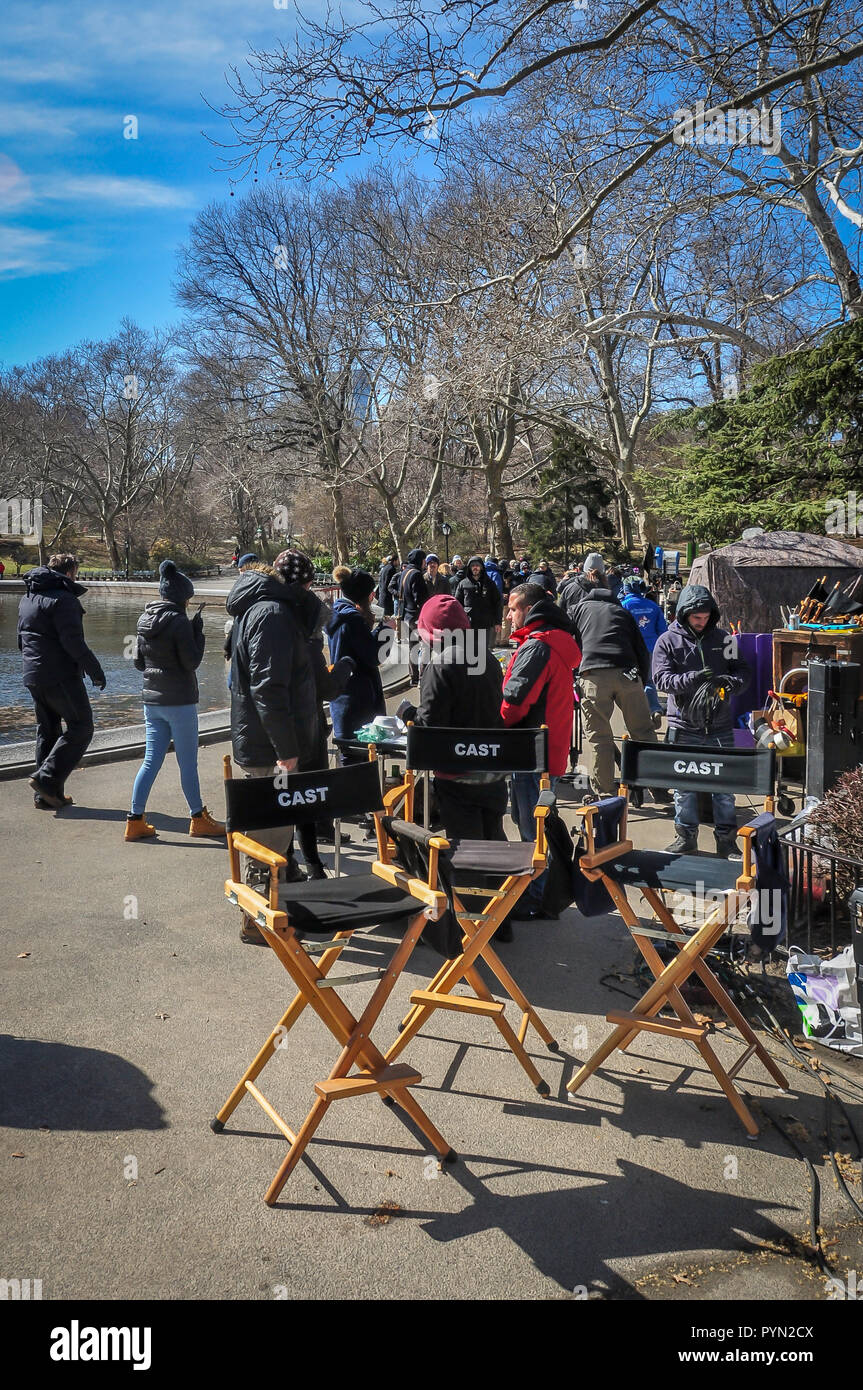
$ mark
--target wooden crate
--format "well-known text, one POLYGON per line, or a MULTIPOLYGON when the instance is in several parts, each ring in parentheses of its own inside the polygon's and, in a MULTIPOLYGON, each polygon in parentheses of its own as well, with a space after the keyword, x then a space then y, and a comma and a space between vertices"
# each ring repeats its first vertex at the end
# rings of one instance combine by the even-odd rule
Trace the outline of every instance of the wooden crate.
MULTIPOLYGON (((811 659, 820 660, 837 660, 858 663, 861 669, 860 695, 863 699, 863 630, 847 634, 814 632, 803 629, 792 631, 780 629, 773 631, 773 689, 777 691, 783 675, 796 667, 802 666, 811 659)), ((805 688, 802 678, 795 678, 788 686, 789 692, 798 693, 805 688)))

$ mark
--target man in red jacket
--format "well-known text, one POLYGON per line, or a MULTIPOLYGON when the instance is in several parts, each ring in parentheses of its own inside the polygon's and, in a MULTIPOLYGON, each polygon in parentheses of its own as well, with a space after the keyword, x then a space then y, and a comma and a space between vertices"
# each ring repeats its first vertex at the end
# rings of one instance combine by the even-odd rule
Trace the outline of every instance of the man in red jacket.
MULTIPOLYGON (((574 702, 573 675, 581 660, 581 651, 572 634, 571 625, 562 610, 540 585, 527 583, 515 587, 509 595, 508 614, 512 621, 513 639, 519 644, 505 672, 501 713, 505 726, 548 727, 549 751, 549 773, 553 788, 557 777, 566 772, 571 744, 574 702)), ((539 796, 539 774, 513 773, 511 813, 524 842, 535 838, 534 810, 539 796)), ((525 910, 516 915, 528 919, 545 916, 539 905, 542 894, 541 878, 531 885, 524 898, 525 910)))

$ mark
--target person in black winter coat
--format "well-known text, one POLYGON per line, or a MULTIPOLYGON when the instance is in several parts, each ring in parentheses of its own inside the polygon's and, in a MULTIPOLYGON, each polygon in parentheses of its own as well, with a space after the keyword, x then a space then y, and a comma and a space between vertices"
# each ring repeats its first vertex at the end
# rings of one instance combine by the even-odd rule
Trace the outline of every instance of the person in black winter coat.
MULTIPOLYGON (((316 746, 318 715, 314 675, 295 597, 272 566, 255 563, 247 567, 227 597, 226 609, 234 621, 231 633, 231 734, 234 759, 248 778, 297 771, 303 751, 316 746)), ((289 827, 270 831, 255 831, 256 840, 286 856, 288 863, 279 873, 288 882, 302 881, 305 877, 293 857, 293 833, 289 827)), ((254 884, 268 881, 268 874, 250 860, 245 867, 246 881, 254 884)), ((254 940, 254 936, 241 931, 242 940, 254 940)))
POLYGON ((33 698, 36 717, 36 772, 30 780, 37 809, 59 808, 72 803, 64 791, 66 779, 80 761, 93 736, 93 715, 83 679, 84 672, 95 686, 104 691, 106 680, 103 669, 84 639, 82 596, 87 590, 76 582, 78 565, 74 555, 52 555, 47 566, 34 569, 25 578, 26 592, 18 607, 18 647, 22 654, 23 680, 33 698))
POLYGON ((472 628, 486 632, 488 647, 493 645, 495 627, 502 621, 502 599, 497 587, 487 573, 482 558, 475 556, 468 561, 466 577, 459 583, 454 595, 465 609, 472 628))
MULTIPOLYGON (((453 597, 440 595, 429 600, 419 615, 419 633, 431 649, 421 676, 419 705, 413 717, 418 726, 487 729, 501 728, 502 673, 499 662, 493 658, 480 664, 470 660, 473 654, 463 635, 470 625, 463 607, 453 597)), ((504 840, 503 817, 507 806, 506 776, 472 771, 459 777, 435 772, 434 787, 446 836, 504 840)))
POLYGON ((198 685, 195 673, 203 657, 205 642, 200 606, 190 622, 185 610, 195 591, 191 582, 170 559, 160 565, 159 600, 148 603, 138 622, 134 666, 144 673, 143 692, 146 742, 144 759, 135 778, 124 837, 128 841, 155 837, 157 829, 146 820, 145 811, 150 792, 173 740, 180 773, 181 786, 190 811, 190 836, 224 836, 226 827, 213 819, 202 801, 198 775, 198 685))
POLYGON ((450 592, 455 595, 459 585, 467 576, 467 569, 460 555, 455 555, 452 562, 451 573, 449 578, 450 592))
POLYGON ((450 583, 449 579, 440 572, 440 564, 439 557, 433 553, 429 553, 426 558, 426 567, 424 575, 427 599, 439 595, 451 596, 450 583))
POLYGON ((418 681, 418 645, 414 636, 419 613, 428 596, 426 584, 422 572, 427 553, 421 549, 414 549, 409 552, 404 569, 398 579, 398 596, 400 624, 400 635, 402 642, 408 644, 410 673, 412 684, 418 681))
MULTIPOLYGON (((304 636, 314 678, 317 706, 317 734, 315 742, 304 750, 299 760, 299 771, 326 770, 328 766, 327 727, 323 702, 331 701, 341 695, 356 667, 351 657, 344 657, 332 666, 328 666, 323 649, 323 631, 332 611, 311 589, 314 578, 314 568, 310 559, 301 552, 289 549, 280 553, 274 562, 274 568, 283 579, 299 626, 304 636)), ((318 838, 329 830, 329 838, 333 839, 332 822, 311 821, 299 823, 297 834, 310 879, 322 879, 327 876, 318 849, 318 838)))
POLYGON ((395 610, 395 597, 390 587, 399 571, 395 558, 391 555, 385 557, 378 576, 377 601, 385 616, 391 616, 395 610))

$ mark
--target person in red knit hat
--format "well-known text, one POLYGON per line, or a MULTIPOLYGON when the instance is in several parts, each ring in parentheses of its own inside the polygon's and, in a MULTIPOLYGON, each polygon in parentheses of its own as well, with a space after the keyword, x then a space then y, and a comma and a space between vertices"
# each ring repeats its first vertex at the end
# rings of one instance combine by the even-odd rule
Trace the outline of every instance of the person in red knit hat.
MULTIPOLYGON (((493 729, 502 727, 501 711, 502 677, 499 662, 488 653, 481 633, 478 639, 460 602, 449 595, 435 595, 424 604, 418 617, 418 630, 427 648, 420 681, 420 699, 413 719, 418 726, 493 729)), ((435 772, 434 789, 446 835, 452 839, 463 837, 505 840, 503 821, 507 800, 505 775, 473 771, 457 776, 435 772)))

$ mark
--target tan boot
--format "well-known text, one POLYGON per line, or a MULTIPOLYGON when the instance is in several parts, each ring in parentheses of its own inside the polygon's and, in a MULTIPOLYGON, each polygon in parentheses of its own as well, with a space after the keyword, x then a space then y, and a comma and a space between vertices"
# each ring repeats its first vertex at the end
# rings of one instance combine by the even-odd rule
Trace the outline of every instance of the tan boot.
POLYGON ((135 819, 127 818, 125 826, 124 839, 130 841, 153 837, 157 834, 156 828, 146 820, 145 814, 135 819))
POLYGON ((193 837, 205 837, 210 836, 223 837, 227 834, 225 825, 214 820, 205 805, 199 814, 190 818, 189 835, 193 837))

